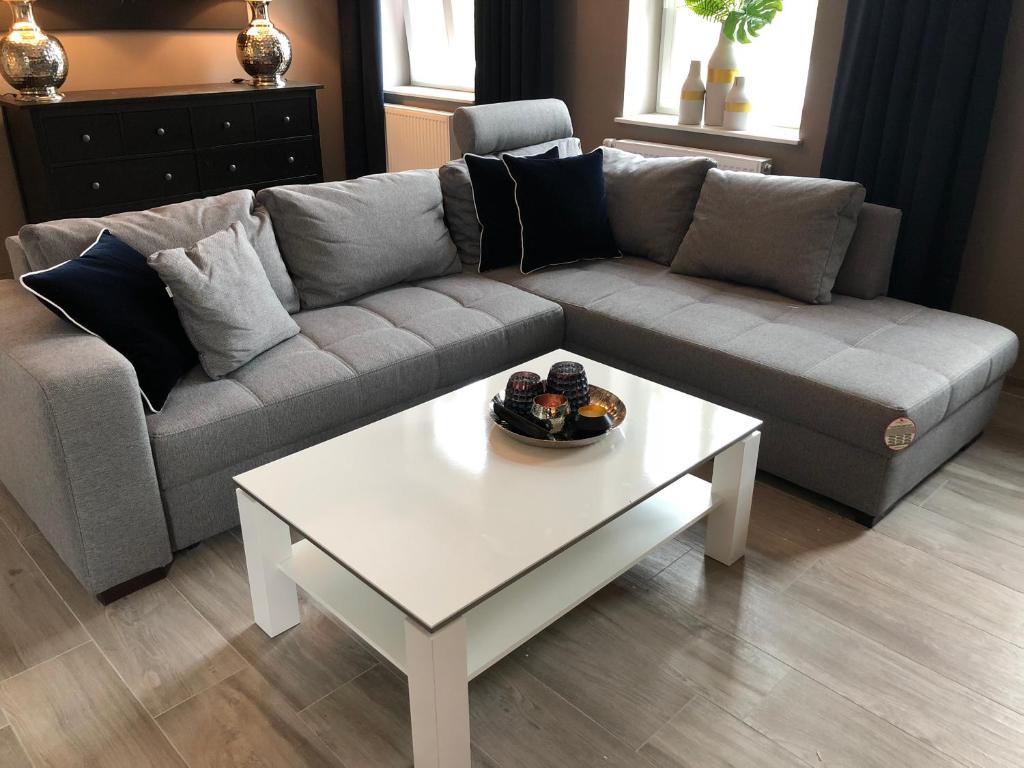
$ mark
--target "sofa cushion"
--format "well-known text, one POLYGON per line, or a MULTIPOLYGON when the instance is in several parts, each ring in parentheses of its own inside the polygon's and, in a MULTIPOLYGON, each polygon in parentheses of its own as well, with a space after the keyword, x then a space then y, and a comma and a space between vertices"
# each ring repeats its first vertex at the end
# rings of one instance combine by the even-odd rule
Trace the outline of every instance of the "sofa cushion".
POLYGON ((159 411, 175 384, 196 362, 196 351, 190 342, 160 278, 147 264, 146 257, 107 231, 103 230, 95 242, 79 256, 55 267, 21 275, 21 284, 55 314, 85 332, 101 339, 125 357, 134 369, 143 401, 150 410, 159 411))
POLYGON ((894 256, 899 234, 902 212, 898 209, 865 202, 861 209, 856 229, 835 282, 833 292, 864 299, 873 299, 887 293, 894 256))
POLYGON ((285 267, 267 210, 254 204, 254 193, 248 189, 141 211, 122 213, 102 217, 58 220, 23 226, 19 233, 29 267, 34 270, 51 267, 78 256, 97 236, 102 229, 107 229, 145 256, 164 249, 189 247, 197 241, 223 230, 236 221, 242 222, 278 298, 290 313, 299 310, 298 294, 285 267))
POLYGON ((648 261, 629 257, 617 261, 581 263, 524 276, 509 268, 487 274, 561 303, 566 313, 566 346, 628 362, 678 382, 681 387, 712 393, 725 400, 796 423, 877 453, 889 453, 883 441, 884 428, 897 417, 910 416, 922 436, 967 402, 1005 375, 1016 357, 1017 339, 1011 332, 993 324, 884 297, 868 301, 837 295, 829 306, 797 303, 770 291, 678 275, 648 261))
POLYGON ((395 284, 452 274, 462 269, 444 220, 442 199, 437 171, 419 170, 368 176, 349 181, 274 187, 260 191, 257 198, 270 211, 284 258, 298 288, 303 309, 312 309, 337 304, 395 284))
POLYGON ((648 157, 610 147, 602 147, 609 217, 616 243, 624 253, 645 257, 664 265, 671 263, 690 225, 706 174, 716 163, 708 157, 648 157))
POLYGON ((866 190, 858 183, 814 178, 771 176, 711 169, 707 174, 691 225, 672 264, 673 272, 699 277, 710 277, 773 290, 806 303, 829 303, 831 292, 855 229, 866 190))
POLYGON ((163 250, 149 256, 146 260, 167 286, 186 333, 199 354, 200 364, 211 378, 219 378, 237 369, 261 353, 298 333, 299 328, 276 297, 240 222, 236 222, 227 229, 203 239, 191 247, 163 250))
POLYGON ((466 273, 383 290, 343 305, 303 312, 294 316, 303 332, 266 352, 223 379, 212 381, 197 367, 172 392, 162 412, 149 418, 148 425, 161 489, 173 488, 319 435, 339 434, 361 419, 392 409, 442 388, 451 387, 479 378, 559 346, 563 332, 562 311, 556 304, 501 283, 466 273))
MULTIPOLYGON (((516 205, 514 183, 501 159, 467 154, 464 158, 470 173, 477 216, 481 228, 479 272, 483 272, 500 267, 520 264, 522 256, 522 242, 519 216, 516 205)), ((527 157, 553 159, 559 158, 557 147, 553 147, 546 152, 527 157)))
MULTIPOLYGON (((480 257, 480 247, 481 229, 476 211, 472 184, 467 165, 463 158, 445 164, 439 171, 446 222, 463 264, 478 264, 480 257)), ((570 137, 524 147, 509 149, 504 153, 519 156, 530 156, 557 149, 561 158, 581 155, 581 145, 579 139, 570 137)), ((497 154, 487 156, 498 158, 497 154)))
POLYGON ((620 255, 613 238, 607 211, 602 153, 600 149, 582 156, 559 159, 535 159, 505 155, 502 159, 515 183, 515 198, 522 240, 521 270, 525 273, 568 261, 614 258, 620 255))

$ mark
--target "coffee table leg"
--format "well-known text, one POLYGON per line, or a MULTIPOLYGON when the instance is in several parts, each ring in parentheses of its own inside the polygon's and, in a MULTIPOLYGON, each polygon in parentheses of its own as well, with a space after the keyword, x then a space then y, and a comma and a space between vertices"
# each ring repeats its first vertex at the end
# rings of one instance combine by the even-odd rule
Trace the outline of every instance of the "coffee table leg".
POLYGON ((277 565, 291 556, 291 539, 288 525, 267 510, 258 502, 243 491, 236 490, 255 623, 268 635, 273 637, 298 624, 300 620, 296 587, 293 581, 278 570, 277 565))
POLYGON ((719 506, 708 517, 705 547, 705 554, 709 557, 730 566, 744 555, 745 550, 752 496, 755 479, 760 433, 756 432, 715 457, 712 481, 712 495, 719 500, 719 506))
POLYGON ((406 662, 409 689, 414 761, 415 768, 470 768, 470 741, 466 628, 464 620, 460 619, 431 634, 407 619, 405 624, 406 662))

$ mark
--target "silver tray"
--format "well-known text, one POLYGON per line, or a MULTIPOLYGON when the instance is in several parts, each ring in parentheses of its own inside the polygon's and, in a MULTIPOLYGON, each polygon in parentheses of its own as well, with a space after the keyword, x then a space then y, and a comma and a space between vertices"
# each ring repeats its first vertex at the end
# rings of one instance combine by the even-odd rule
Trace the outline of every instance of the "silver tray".
MULTIPOLYGON (((614 393, 592 384, 589 387, 590 403, 602 405, 606 407, 612 419, 612 425, 605 433, 574 439, 567 438, 560 435, 552 435, 546 438, 536 438, 524 435, 509 428, 494 412, 493 408, 489 407, 489 412, 493 421, 498 429, 513 439, 525 444, 545 448, 577 448, 593 444, 605 438, 622 424, 626 416, 626 406, 614 393)), ((504 393, 498 393, 498 400, 504 403, 504 393)))

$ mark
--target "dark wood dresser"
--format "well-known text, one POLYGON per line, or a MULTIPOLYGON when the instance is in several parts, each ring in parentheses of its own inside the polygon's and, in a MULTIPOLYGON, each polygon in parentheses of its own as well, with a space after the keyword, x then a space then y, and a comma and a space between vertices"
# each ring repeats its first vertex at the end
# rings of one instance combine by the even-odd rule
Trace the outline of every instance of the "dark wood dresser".
POLYGON ((238 189, 256 189, 286 183, 311 183, 323 180, 316 97, 320 85, 293 83, 278 89, 259 89, 243 84, 223 84, 117 90, 68 92, 64 101, 54 104, 26 104, 4 95, 0 100, 27 220, 31 222, 142 209, 238 189))

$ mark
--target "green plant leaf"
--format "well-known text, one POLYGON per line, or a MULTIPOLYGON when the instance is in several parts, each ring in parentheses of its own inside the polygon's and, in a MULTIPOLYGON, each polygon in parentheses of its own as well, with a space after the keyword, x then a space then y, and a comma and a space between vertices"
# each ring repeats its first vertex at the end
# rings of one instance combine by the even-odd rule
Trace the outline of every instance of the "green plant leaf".
POLYGON ((722 21, 723 31, 727 38, 742 44, 747 44, 757 37, 763 28, 771 23, 777 13, 783 11, 783 0, 739 0, 734 7, 730 8, 722 21))
POLYGON ((686 6, 694 13, 699 16, 719 23, 723 23, 728 14, 732 11, 735 0, 685 0, 686 6))

